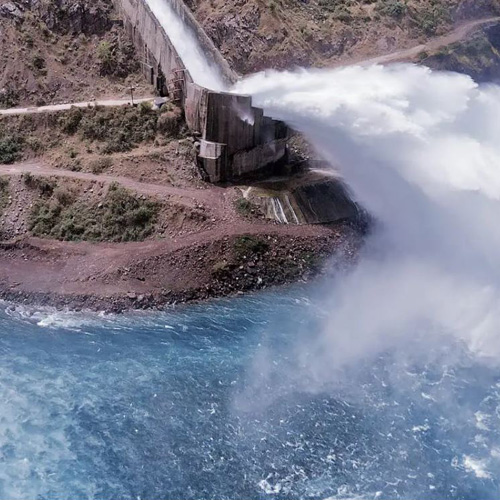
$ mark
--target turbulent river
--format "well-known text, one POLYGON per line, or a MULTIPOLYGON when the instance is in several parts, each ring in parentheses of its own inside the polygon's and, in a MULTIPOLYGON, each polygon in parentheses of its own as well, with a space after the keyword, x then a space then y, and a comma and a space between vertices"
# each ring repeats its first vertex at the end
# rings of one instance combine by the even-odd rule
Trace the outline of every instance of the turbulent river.
POLYGON ((3 305, 0 310, 0 498, 17 499, 304 499, 455 499, 488 500, 499 497, 500 443, 500 231, 497 218, 500 211, 500 87, 480 87, 465 76, 436 73, 414 66, 376 67, 261 74, 239 83, 237 90, 248 93, 273 116, 285 119, 305 134, 322 155, 341 170, 355 198, 374 216, 375 224, 356 265, 325 283, 151 314, 133 313, 120 317, 55 312, 3 305))
MULTIPOLYGON (((0 309, 0 498, 10 499, 309 499, 455 499, 488 500, 499 498, 500 442, 500 86, 478 86, 467 76, 434 72, 418 66, 399 65, 257 74, 238 83, 232 91, 249 94, 272 117, 282 119, 301 132, 331 165, 339 167, 354 197, 376 221, 357 265, 325 283, 151 314, 135 313, 119 317, 39 311, 4 305, 0 309)), ((215 89, 223 85, 188 35, 162 0, 147 0, 168 31, 196 81, 215 89)))
POLYGON ((300 288, 181 308, 170 312, 117 317, 38 310, 4 305, 0 310, 0 498, 76 499, 247 498, 326 498, 489 499, 499 497, 498 471, 500 464, 500 370, 480 363, 461 341, 423 341, 419 336, 382 351, 369 360, 343 368, 342 373, 320 384, 301 369, 313 351, 322 323, 328 320, 331 307, 320 285, 300 288), (298 349, 303 363, 296 365, 298 349))

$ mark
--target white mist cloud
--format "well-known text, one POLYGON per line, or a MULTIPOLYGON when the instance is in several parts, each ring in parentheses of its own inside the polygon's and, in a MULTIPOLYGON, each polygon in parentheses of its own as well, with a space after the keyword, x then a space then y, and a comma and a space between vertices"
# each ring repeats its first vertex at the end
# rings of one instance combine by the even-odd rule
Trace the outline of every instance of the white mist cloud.
POLYGON ((395 65, 278 73, 270 72, 254 75, 236 85, 235 91, 253 95, 255 105, 264 107, 268 115, 284 120, 304 133, 324 158, 341 167, 343 176, 358 200, 380 223, 370 240, 358 265, 352 272, 332 283, 331 311, 324 326, 324 333, 313 347, 316 353, 311 369, 321 378, 325 373, 379 352, 426 332, 431 336, 453 335, 479 354, 494 358, 500 355, 500 175, 500 87, 478 86, 467 75, 433 72, 427 68, 411 65, 395 65))

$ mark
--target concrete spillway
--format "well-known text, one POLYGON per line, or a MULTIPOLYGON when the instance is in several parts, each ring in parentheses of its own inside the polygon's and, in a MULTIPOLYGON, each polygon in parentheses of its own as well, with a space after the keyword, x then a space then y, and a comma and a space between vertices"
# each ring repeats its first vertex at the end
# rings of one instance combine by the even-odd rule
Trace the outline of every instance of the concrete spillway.
POLYGON ((332 223, 340 220, 357 219, 360 214, 357 204, 353 202, 347 189, 339 177, 320 171, 309 171, 304 173, 290 176, 274 177, 258 182, 254 182, 251 186, 241 187, 243 197, 253 203, 267 218, 282 224, 323 224, 332 223))
POLYGON ((218 61, 211 61, 205 56, 204 49, 198 39, 194 31, 184 24, 182 19, 173 8, 169 0, 146 0, 147 4, 167 34, 175 49, 182 61, 186 69, 190 74, 196 84, 203 86, 211 90, 222 91, 226 89, 228 85, 228 78, 223 78, 224 70, 219 65, 218 61))
POLYGON ((287 128, 283 123, 264 116, 263 110, 253 106, 251 97, 222 91, 238 79, 182 0, 115 0, 116 6, 121 14, 126 28, 142 58, 144 74, 161 93, 167 94, 184 108, 187 125, 193 134, 199 138, 198 164, 210 182, 222 182, 235 180, 271 167, 286 157, 287 128))

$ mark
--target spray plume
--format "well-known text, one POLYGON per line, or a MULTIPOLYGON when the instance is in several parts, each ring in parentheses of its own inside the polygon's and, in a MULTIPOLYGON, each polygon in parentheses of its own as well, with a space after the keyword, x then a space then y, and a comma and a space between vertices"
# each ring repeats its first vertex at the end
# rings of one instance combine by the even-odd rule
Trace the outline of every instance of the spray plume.
POLYGON ((494 358, 500 354, 500 338, 497 333, 500 322, 500 224, 500 86, 477 86, 468 76, 450 73, 433 72, 427 68, 413 65, 351 67, 335 70, 303 70, 296 72, 268 72, 254 75, 239 83, 234 91, 253 95, 255 105, 263 107, 270 116, 284 120, 305 135, 323 157, 333 165, 338 165, 357 199, 378 221, 356 268, 333 284, 330 312, 324 326, 324 332, 308 350, 313 353, 312 369, 319 378, 325 378, 326 373, 421 335, 427 340, 452 334, 476 353, 494 358))

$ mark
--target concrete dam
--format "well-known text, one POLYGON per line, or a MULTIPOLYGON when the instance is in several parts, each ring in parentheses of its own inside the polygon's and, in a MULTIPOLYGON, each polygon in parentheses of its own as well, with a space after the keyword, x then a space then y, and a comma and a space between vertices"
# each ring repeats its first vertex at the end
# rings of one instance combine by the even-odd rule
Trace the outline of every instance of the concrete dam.
MULTIPOLYGON (((265 116, 263 109, 253 106, 251 96, 226 92, 239 78, 206 34, 182 0, 114 0, 127 32, 133 41, 140 56, 144 75, 157 90, 182 106, 189 129, 199 142, 197 154, 198 165, 208 181, 213 183, 240 182, 247 177, 261 173, 272 174, 274 166, 287 164, 288 127, 282 122, 265 116)), ((328 223, 357 217, 359 212, 340 180, 333 175, 320 175, 311 173, 288 179, 270 178, 249 188, 242 189, 242 195, 253 200, 269 218, 281 223, 328 223)))
POLYGON ((191 133, 199 140, 198 164, 208 180, 213 183, 233 181, 271 167, 286 159, 288 129, 284 123, 265 116, 263 110, 253 106, 251 97, 223 91, 239 78, 231 69, 226 61, 206 34, 182 0, 115 0, 115 5, 123 20, 125 28, 132 39, 143 62, 143 73, 161 94, 168 96, 183 107, 187 124, 191 133))

